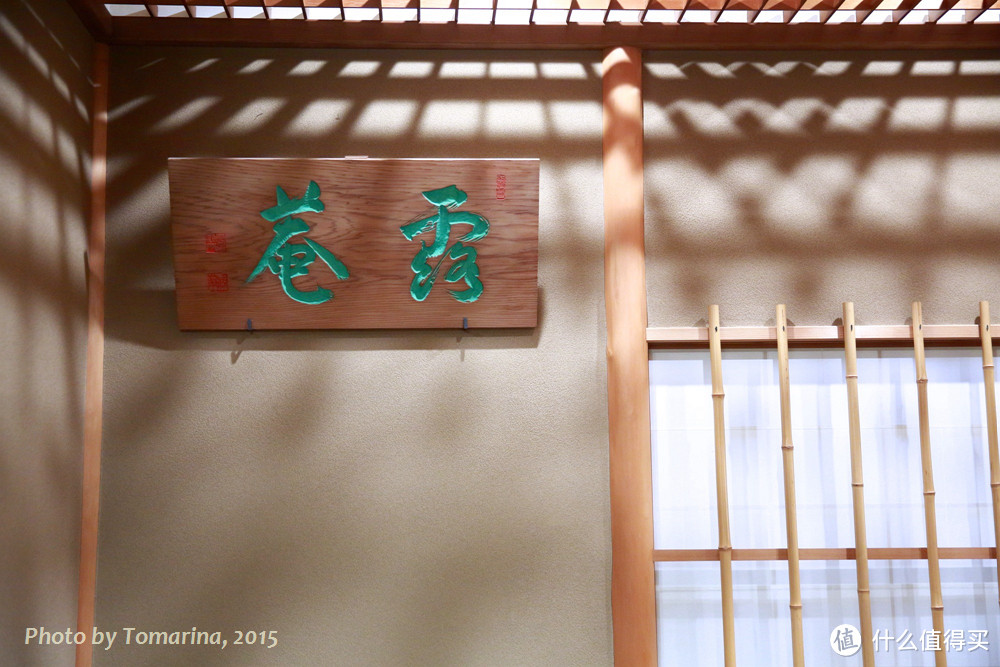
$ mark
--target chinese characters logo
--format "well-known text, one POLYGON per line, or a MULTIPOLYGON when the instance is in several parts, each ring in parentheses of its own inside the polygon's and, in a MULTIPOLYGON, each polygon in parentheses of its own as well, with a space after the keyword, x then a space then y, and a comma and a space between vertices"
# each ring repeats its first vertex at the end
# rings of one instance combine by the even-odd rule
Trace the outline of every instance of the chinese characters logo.
POLYGON ((859 651, 861 647, 861 636, 859 630, 851 624, 841 624, 832 631, 830 637, 830 644, 836 654, 840 656, 849 656, 853 655, 859 651))
POLYGON ((310 228, 302 219, 293 216, 307 212, 322 212, 325 207, 320 198, 320 187, 311 180, 303 197, 291 199, 279 185, 276 189, 277 205, 260 212, 260 216, 274 224, 274 236, 255 268, 245 282, 250 283, 266 268, 277 276, 286 295, 298 302, 311 305, 323 304, 333 298, 333 292, 320 286, 311 291, 301 291, 293 283, 294 278, 308 274, 312 263, 319 257, 333 272, 339 280, 349 278, 349 270, 333 253, 311 239, 302 236, 302 243, 291 243, 292 237, 309 232, 310 228))
POLYGON ((438 209, 436 214, 399 227, 406 240, 412 240, 423 232, 434 231, 434 242, 430 245, 421 240, 421 248, 410 265, 415 275, 411 283, 410 294, 417 301, 424 301, 429 294, 439 274, 442 263, 446 257, 454 261, 445 275, 445 280, 452 283, 463 280, 468 288, 463 290, 448 290, 452 297, 458 301, 466 303, 474 302, 482 295, 484 288, 479 276, 479 268, 477 264, 477 249, 467 244, 477 241, 488 235, 489 223, 485 217, 476 213, 454 210, 466 202, 468 195, 454 184, 440 189, 423 192, 423 197, 438 209), (448 247, 452 225, 470 225, 470 231, 448 247), (431 263, 432 258, 439 258, 435 264, 431 263))

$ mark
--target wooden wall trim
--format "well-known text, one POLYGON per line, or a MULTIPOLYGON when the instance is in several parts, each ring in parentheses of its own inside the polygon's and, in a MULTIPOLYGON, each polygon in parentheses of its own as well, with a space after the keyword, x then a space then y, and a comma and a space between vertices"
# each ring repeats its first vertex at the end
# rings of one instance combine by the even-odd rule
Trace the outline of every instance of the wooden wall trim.
MULTIPOLYGON (((661 549, 653 551, 653 560, 657 562, 708 562, 720 560, 720 550, 716 548, 704 549, 661 549)), ((927 560, 928 554, 926 547, 884 547, 868 549, 869 560, 927 560)), ((848 561, 856 559, 856 551, 852 546, 841 548, 807 548, 798 550, 800 560, 848 561)), ((939 552, 939 559, 984 560, 996 558, 996 547, 940 547, 939 552)), ((732 561, 779 561, 788 559, 788 550, 783 548, 760 549, 732 548, 732 561)))
POLYGON ((605 230, 605 297, 607 328, 610 494, 612 545, 612 604, 615 665, 632 667, 657 664, 653 543, 650 426, 644 236, 643 181, 642 68, 640 50, 628 47, 607 49, 603 62, 603 157, 605 230))
POLYGON ((112 32, 113 19, 105 8, 103 0, 66 0, 77 14, 81 21, 94 38, 100 42, 104 42, 110 39, 112 32))
MULTIPOLYGON (((87 267, 88 322, 84 408, 82 508, 77 629, 89 635, 94 624, 96 583, 103 400, 103 369, 104 347, 106 171, 109 46, 96 42, 93 54, 92 76, 94 88, 92 108, 91 206, 88 234, 87 267)), ((90 667, 93 648, 88 641, 76 646, 76 667, 90 667)))

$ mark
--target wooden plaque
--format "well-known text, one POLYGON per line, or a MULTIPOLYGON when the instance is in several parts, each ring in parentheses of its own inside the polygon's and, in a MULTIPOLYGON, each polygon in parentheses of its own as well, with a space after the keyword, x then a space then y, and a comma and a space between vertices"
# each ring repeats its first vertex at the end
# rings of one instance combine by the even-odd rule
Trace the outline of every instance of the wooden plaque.
POLYGON ((169 168, 173 245, 179 324, 182 330, 535 327, 537 318, 538 159, 247 159, 171 158, 169 168))

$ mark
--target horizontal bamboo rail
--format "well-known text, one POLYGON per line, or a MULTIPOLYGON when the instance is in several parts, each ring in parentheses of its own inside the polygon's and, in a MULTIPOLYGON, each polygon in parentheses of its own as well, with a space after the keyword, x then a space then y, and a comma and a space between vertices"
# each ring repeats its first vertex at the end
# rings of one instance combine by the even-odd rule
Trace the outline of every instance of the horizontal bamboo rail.
MULTIPOLYGON (((647 343, 652 347, 703 347, 708 341, 708 327, 651 327, 646 330, 647 343)), ((964 325, 923 325, 924 343, 929 346, 979 346, 981 342, 979 327, 974 324, 964 325)), ((858 346, 912 346, 912 328, 907 325, 868 325, 855 327, 856 341, 858 346)), ((792 326, 786 327, 789 346, 838 346, 843 345, 843 326, 792 326)), ((721 327, 719 333, 721 342, 728 346, 760 346, 777 343, 776 327, 759 326, 755 327, 721 327)), ((1000 329, 991 332, 992 342, 1000 344, 1000 329)))
MULTIPOLYGON (((653 562, 711 562, 720 560, 720 549, 708 548, 706 549, 658 549, 653 551, 653 562)), ((927 560, 927 549, 923 547, 886 547, 886 548, 868 548, 868 560, 927 560)), ((940 559, 949 560, 990 560, 998 557, 995 547, 939 547, 938 554, 940 559)), ((857 559, 855 548, 844 547, 842 548, 799 548, 799 559, 809 561, 848 561, 857 559)), ((788 561, 788 550, 783 548, 766 548, 762 549, 731 549, 732 561, 788 561)))

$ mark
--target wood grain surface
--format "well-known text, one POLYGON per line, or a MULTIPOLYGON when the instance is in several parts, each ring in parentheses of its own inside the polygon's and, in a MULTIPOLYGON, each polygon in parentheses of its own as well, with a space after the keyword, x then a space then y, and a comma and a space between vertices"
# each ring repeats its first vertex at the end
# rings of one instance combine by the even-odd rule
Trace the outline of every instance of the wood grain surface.
POLYGON ((650 556, 654 546, 653 536, 648 347, 643 337, 647 323, 643 198, 644 176, 642 121, 642 53, 635 48, 613 48, 605 51, 602 64, 604 253, 605 305, 606 310, 609 441, 609 481, 612 548, 611 594, 614 665, 647 667, 657 663, 656 606, 654 569, 650 556))
MULTIPOLYGON (((95 622, 99 516, 101 492, 101 458, 103 431, 103 402, 105 331, 105 280, 108 103, 110 49, 107 44, 96 43, 93 50, 92 71, 93 90, 92 109, 91 197, 87 244, 87 293, 88 307, 81 492, 82 500, 79 577, 78 588, 77 630, 90 634, 95 622)), ((76 667, 89 667, 92 663, 92 644, 85 642, 76 646, 76 667)))
MULTIPOLYGON (((355 329, 535 327, 537 320, 538 159, 299 159, 171 158, 168 165, 179 328, 186 330, 227 330, 252 329, 355 329), (415 301, 409 290, 415 274, 410 265, 423 245, 435 242, 433 228, 409 240, 400 232, 400 226, 438 213, 421 193, 454 185, 469 195, 467 201, 452 211, 476 213, 490 220, 487 236, 467 244, 475 248, 484 293, 473 303, 458 302, 448 291, 466 289, 465 282, 447 283, 444 276, 454 261, 445 258, 437 281, 424 302, 415 301), (276 205, 276 186, 281 186, 291 199, 302 197, 311 180, 319 185, 323 211, 297 214, 311 229, 292 238, 292 244, 309 239, 327 249, 346 265, 351 275, 343 281, 318 257, 307 274, 294 278, 295 288, 307 292, 323 286, 334 294, 325 304, 302 304, 284 292, 279 277, 267 269, 247 282, 274 236, 274 223, 263 219, 261 212, 276 205)), ((452 225, 449 247, 467 233, 468 225, 452 225)))

